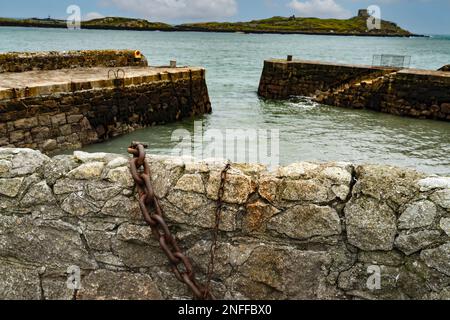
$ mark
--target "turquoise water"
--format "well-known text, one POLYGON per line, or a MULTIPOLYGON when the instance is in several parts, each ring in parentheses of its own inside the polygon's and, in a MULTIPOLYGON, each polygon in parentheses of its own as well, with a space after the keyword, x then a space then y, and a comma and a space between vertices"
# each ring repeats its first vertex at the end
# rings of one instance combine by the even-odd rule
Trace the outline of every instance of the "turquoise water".
MULTIPOLYGON (((337 62, 371 64, 373 54, 399 54, 412 56, 411 67, 427 69, 436 69, 450 62, 450 37, 440 36, 429 38, 382 38, 292 35, 262 35, 195 33, 179 33, 87 30, 74 31, 51 29, 0 28, 0 51, 19 51, 130 48, 142 50, 152 65, 167 65, 169 60, 176 59, 179 65, 194 65, 206 67, 209 90, 214 112, 202 118, 204 129, 280 129, 280 160, 282 164, 300 161, 348 161, 359 163, 389 164, 416 168, 425 172, 450 175, 450 123, 410 119, 366 111, 348 110, 313 104, 302 98, 284 102, 273 102, 260 100, 256 93, 264 59, 284 57, 291 53, 297 58, 337 62)), ((193 132, 193 118, 180 123, 146 129, 100 144, 87 147, 88 151, 124 152, 131 140, 149 141, 153 153, 169 154, 176 142, 171 142, 171 135, 174 129, 183 128, 193 132)), ((249 145, 250 153, 256 147, 249 145)))

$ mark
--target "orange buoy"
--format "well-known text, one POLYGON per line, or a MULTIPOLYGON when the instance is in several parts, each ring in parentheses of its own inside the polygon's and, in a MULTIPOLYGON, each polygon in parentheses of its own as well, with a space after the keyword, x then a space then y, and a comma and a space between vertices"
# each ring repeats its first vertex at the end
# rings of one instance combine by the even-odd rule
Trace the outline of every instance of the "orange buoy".
POLYGON ((138 50, 137 49, 134 53, 135 60, 136 59, 142 59, 142 53, 138 50))

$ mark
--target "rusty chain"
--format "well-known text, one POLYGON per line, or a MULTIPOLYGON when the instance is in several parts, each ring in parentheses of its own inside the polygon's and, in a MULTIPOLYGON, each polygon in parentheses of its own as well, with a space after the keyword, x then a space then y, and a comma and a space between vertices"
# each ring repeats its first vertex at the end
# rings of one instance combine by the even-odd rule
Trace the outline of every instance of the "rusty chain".
POLYGON ((213 300, 214 298, 210 291, 210 285, 214 269, 215 254, 217 246, 217 242, 221 213, 223 206, 224 187, 227 171, 231 168, 229 163, 221 174, 221 184, 219 188, 218 203, 216 213, 215 227, 213 231, 213 242, 211 248, 211 257, 208 269, 208 281, 206 287, 199 284, 196 279, 192 264, 188 257, 182 253, 178 244, 171 232, 163 216, 163 213, 158 199, 155 194, 151 180, 151 174, 149 165, 146 159, 146 154, 145 150, 148 146, 134 141, 127 151, 134 156, 130 161, 130 170, 137 187, 140 207, 144 219, 151 228, 153 234, 172 266, 172 270, 179 281, 185 284, 192 292, 195 299, 213 300))
POLYGON ((221 178, 218 194, 217 206, 215 214, 215 223, 213 231, 213 237, 210 252, 210 259, 208 267, 206 288, 204 297, 206 300, 206 294, 210 293, 210 288, 215 266, 215 259, 217 248, 217 243, 222 214, 224 203, 223 203, 225 191, 225 184, 227 177, 228 172, 232 166, 228 162, 224 169, 221 173, 220 180, 221 178))

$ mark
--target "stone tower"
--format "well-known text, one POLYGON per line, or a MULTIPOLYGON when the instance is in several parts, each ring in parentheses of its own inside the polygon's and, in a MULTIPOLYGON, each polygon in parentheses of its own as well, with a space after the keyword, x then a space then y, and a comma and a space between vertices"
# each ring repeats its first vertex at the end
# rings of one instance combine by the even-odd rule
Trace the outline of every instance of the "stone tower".
POLYGON ((369 14, 367 9, 360 9, 358 12, 358 17, 367 18, 369 17, 369 14))

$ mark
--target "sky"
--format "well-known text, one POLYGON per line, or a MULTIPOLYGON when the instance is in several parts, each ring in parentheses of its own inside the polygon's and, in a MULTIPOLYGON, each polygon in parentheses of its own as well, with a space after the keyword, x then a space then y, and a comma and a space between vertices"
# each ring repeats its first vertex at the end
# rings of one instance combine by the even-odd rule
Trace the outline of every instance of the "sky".
POLYGON ((41 17, 66 18, 70 15, 66 12, 69 5, 76 5, 80 8, 83 19, 88 19, 109 16, 119 16, 139 18, 144 18, 151 21, 158 21, 175 24, 186 22, 207 21, 245 21, 270 17, 276 15, 287 16, 333 18, 348 18, 356 15, 358 9, 366 8, 371 5, 379 6, 382 19, 395 22, 404 28, 415 33, 430 34, 450 34, 450 0, 13 0, 0 0, 0 16, 20 18, 29 17, 41 17))

